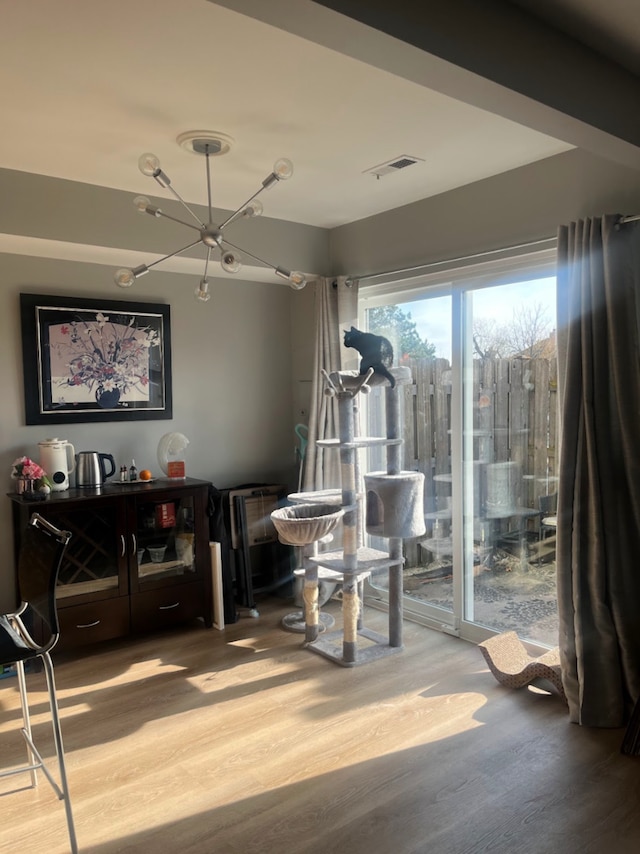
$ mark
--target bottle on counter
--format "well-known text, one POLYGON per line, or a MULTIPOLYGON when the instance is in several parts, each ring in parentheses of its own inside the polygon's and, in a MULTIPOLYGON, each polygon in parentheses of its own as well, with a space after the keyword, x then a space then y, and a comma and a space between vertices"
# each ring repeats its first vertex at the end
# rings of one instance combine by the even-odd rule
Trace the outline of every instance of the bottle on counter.
POLYGON ((132 459, 131 465, 129 469, 129 481, 137 481, 138 477, 138 474, 134 459, 132 459))
POLYGON ((128 473, 126 465, 123 464, 120 468, 120 482, 124 482, 128 481, 128 473))

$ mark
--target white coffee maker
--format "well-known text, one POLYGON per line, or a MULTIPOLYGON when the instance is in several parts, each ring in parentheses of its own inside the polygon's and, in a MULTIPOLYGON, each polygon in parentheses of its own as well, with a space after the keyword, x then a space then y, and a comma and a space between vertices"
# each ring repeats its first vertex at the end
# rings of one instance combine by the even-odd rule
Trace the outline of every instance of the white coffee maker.
POLYGON ((51 483, 52 492, 63 491, 69 489, 69 475, 75 470, 75 450, 72 444, 63 439, 51 438, 38 443, 40 450, 40 463, 51 483))

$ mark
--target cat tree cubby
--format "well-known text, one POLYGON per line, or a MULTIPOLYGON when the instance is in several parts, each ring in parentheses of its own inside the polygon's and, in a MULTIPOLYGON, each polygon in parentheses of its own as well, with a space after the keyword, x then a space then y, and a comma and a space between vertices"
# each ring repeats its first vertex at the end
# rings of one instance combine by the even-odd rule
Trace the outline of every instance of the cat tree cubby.
MULTIPOLYGON (((307 648, 345 667, 352 667, 401 651, 403 646, 402 629, 403 610, 402 569, 403 565, 402 542, 404 538, 422 536, 425 532, 423 504, 424 477, 420 472, 401 471, 401 417, 399 388, 411 382, 410 368, 390 368, 395 386, 370 370, 364 375, 352 371, 324 372, 325 394, 336 397, 338 403, 339 438, 317 442, 324 448, 337 450, 340 455, 341 486, 340 503, 342 530, 342 549, 318 554, 316 545, 325 526, 312 533, 308 516, 335 515, 336 505, 305 505, 301 503, 285 509, 289 528, 283 535, 275 513, 273 519, 280 537, 291 537, 299 513, 302 533, 297 545, 306 548, 304 562, 305 587, 304 598, 307 648), (388 573, 389 608, 387 638, 361 625, 362 604, 360 591, 363 578, 387 569, 388 573), (342 630, 321 634, 318 630, 317 583, 319 568, 342 581, 342 630), (385 386, 386 435, 382 437, 362 437, 356 435, 356 419, 358 395, 369 391, 372 384, 385 386), (359 504, 358 450, 376 445, 384 446, 387 470, 364 474, 364 507, 362 513, 359 504), (365 530, 369 533, 388 540, 388 549, 384 551, 363 546, 363 514, 365 530), (308 540, 317 533, 316 540, 308 540)), ((299 499, 305 494, 308 501, 327 493, 311 492, 288 497, 299 499)))

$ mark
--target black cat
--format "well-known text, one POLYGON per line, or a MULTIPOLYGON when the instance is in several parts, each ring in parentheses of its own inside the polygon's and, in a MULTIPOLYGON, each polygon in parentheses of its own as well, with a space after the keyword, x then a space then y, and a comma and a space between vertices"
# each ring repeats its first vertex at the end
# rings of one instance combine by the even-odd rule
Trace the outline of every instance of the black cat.
POLYGON ((395 386, 395 379, 388 369, 393 365, 393 349, 389 340, 382 336, 361 331, 352 326, 349 331, 344 331, 344 346, 356 349, 361 354, 360 374, 366 374, 370 367, 378 374, 388 379, 392 388, 395 386))

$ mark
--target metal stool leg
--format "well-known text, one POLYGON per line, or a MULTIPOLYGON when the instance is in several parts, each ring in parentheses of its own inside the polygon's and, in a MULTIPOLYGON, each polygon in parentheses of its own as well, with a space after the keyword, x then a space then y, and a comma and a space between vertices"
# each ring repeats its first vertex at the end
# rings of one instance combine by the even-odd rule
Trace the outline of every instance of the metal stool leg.
POLYGON ((16 667, 19 689, 23 722, 23 728, 22 732, 27 746, 27 755, 32 787, 37 787, 38 783, 37 770, 38 764, 38 760, 31 746, 33 744, 30 717, 30 712, 26 684, 25 670, 23 661, 17 661, 16 667))
POLYGON ((48 690, 52 719, 53 732, 61 782, 59 794, 59 798, 64 801, 67 824, 72 854, 78 854, 77 842, 68 786, 64 753, 55 682, 53 671, 53 664, 49 654, 45 653, 41 656, 44 664, 48 690))

